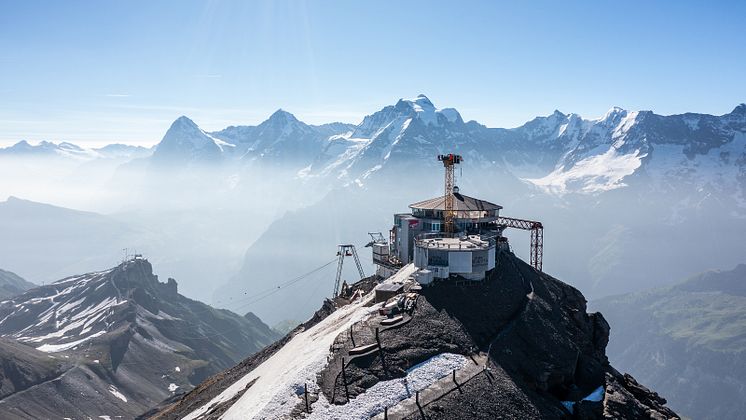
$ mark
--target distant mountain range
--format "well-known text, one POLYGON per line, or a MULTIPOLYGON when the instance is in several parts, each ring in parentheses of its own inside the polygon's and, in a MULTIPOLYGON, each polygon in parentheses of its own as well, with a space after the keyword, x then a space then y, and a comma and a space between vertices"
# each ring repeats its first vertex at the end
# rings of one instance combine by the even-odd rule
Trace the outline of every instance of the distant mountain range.
POLYGON ((150 263, 142 259, 131 259, 111 269, 69 277, 50 284, 31 289, 16 297, 0 303, 0 353, 4 362, 0 365, 0 403, 4 414, 14 418, 79 418, 118 417, 133 418, 165 398, 190 389, 211 374, 232 366, 240 360, 273 342, 279 336, 250 312, 242 316, 229 311, 215 309, 180 295, 174 278, 162 283, 153 273, 150 263))
POLYGON ((540 117, 514 129, 492 129, 473 121, 465 123, 455 108, 437 109, 427 97, 421 95, 412 100, 402 100, 366 117, 359 125, 334 124, 311 127, 281 109, 259 126, 230 127, 221 131, 207 134, 184 116, 177 120, 157 147, 154 159, 185 161, 227 159, 269 162, 299 167, 298 178, 318 177, 363 183, 375 173, 402 166, 429 167, 435 154, 453 150, 463 155, 469 168, 501 167, 517 178, 547 192, 561 195, 570 193, 595 194, 623 187, 629 183, 644 182, 664 192, 684 183, 692 188, 732 193, 741 215, 746 207, 746 103, 722 116, 690 113, 663 117, 648 111, 628 111, 614 107, 599 119, 587 120, 576 114, 564 114, 558 111, 547 117, 540 117))
POLYGON ((153 152, 148 148, 123 144, 112 144, 99 148, 84 148, 68 142, 55 143, 47 141, 43 141, 35 145, 31 145, 26 141, 20 141, 12 146, 4 148, 0 148, 0 156, 22 157, 37 156, 66 158, 84 161, 88 160, 101 159, 127 158, 131 159, 149 156, 153 152))
POLYGON ((746 290, 746 264, 742 264, 731 270, 706 272, 669 287, 591 301, 590 306, 595 310, 603 311, 611 326, 608 354, 612 363, 665 395, 672 407, 683 415, 695 419, 741 419, 746 408, 746 290))
MULTIPOLYGON (((257 162, 297 168, 299 178, 321 177, 349 182, 362 182, 388 167, 402 165, 431 166, 432 155, 445 151, 458 151, 472 168, 501 167, 517 178, 547 192, 561 195, 570 193, 595 194, 623 187, 632 182, 647 182, 664 191, 685 183, 692 187, 732 192, 741 212, 746 206, 746 104, 740 104, 731 113, 720 116, 691 113, 668 116, 657 115, 650 111, 629 111, 615 107, 598 119, 584 119, 576 114, 566 114, 556 111, 547 117, 538 117, 515 129, 489 128, 474 121, 464 122, 458 111, 452 108, 439 109, 423 94, 414 99, 403 99, 368 116, 358 125, 335 123, 314 126, 303 123, 288 112, 280 109, 258 126, 232 126, 216 132, 205 132, 187 117, 180 117, 171 126, 152 154, 153 162, 187 164, 230 161, 257 162)), ((55 154, 76 158, 123 156, 142 158, 150 155, 150 149, 121 145, 112 145, 97 149, 84 149, 69 143, 42 142, 34 147, 23 141, 0 151, 0 155, 17 154, 55 154)))
MULTIPOLYGON (((200 214, 192 228, 207 220, 223 220, 232 208, 229 226, 260 228, 263 232, 245 235, 248 249, 242 268, 215 297, 219 302, 246 288, 248 280, 270 284, 274 278, 290 278, 323 263, 338 242, 364 243, 367 231, 389 230, 391 214, 405 210, 408 203, 442 194, 442 169, 434 156, 444 152, 457 152, 465 157, 457 184, 469 194, 501 204, 506 215, 542 220, 546 227, 545 268, 572 279, 592 297, 649 288, 643 278, 648 275, 665 283, 714 265, 723 266, 739 262, 739 239, 731 233, 746 227, 746 103, 721 116, 691 113, 663 116, 647 111, 629 111, 615 107, 595 120, 557 111, 512 129, 490 128, 474 121, 464 121, 457 109, 437 107, 422 94, 416 98, 400 100, 369 115, 356 125, 337 123, 313 126, 280 109, 257 126, 233 126, 213 133, 204 130, 185 116, 175 120, 153 152, 122 164, 108 190, 117 191, 131 207, 158 208, 166 203, 176 210, 209 207, 213 213, 200 214), (287 261, 277 248, 303 257, 287 261), (268 273, 264 267, 280 268, 281 273, 268 273)), ((528 247, 518 231, 510 237, 519 255, 528 247)), ((199 279, 185 278, 186 288, 199 279)), ((268 300, 268 310, 279 302, 268 300)), ((302 306, 309 312, 314 305, 302 306)))

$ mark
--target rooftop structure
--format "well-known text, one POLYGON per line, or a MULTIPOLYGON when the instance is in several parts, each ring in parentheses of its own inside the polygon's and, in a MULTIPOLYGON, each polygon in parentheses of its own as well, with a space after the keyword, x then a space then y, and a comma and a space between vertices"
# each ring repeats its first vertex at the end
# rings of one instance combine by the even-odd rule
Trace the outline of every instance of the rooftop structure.
MULTIPOLYGON (((453 211, 458 214, 477 212, 484 212, 486 213, 499 211, 502 206, 483 200, 463 195, 459 192, 458 187, 454 187, 452 195, 453 199, 453 211)), ((415 212, 440 211, 445 211, 445 195, 411 204, 408 206, 415 212)))
POLYGON ((429 284, 432 280, 455 278, 466 280, 483 280, 495 266, 497 248, 509 249, 507 239, 502 234, 507 227, 531 231, 531 265, 540 271, 543 245, 543 227, 541 222, 503 217, 499 214, 503 206, 462 194, 454 183, 453 166, 462 162, 461 156, 450 154, 437 157, 446 167, 444 195, 410 204, 411 213, 394 214, 394 225, 390 232, 390 240, 386 241, 381 234, 377 234, 369 245, 373 246, 373 261, 377 267, 377 274, 387 278, 397 267, 412 262, 419 271, 417 277, 421 284, 429 284))

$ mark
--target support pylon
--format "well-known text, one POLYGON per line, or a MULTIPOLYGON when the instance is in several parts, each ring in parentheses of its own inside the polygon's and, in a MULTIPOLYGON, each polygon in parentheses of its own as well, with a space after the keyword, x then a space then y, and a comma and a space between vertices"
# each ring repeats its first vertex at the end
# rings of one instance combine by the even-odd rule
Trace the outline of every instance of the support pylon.
POLYGON ((350 244, 342 244, 338 246, 338 250, 337 254, 338 258, 338 264, 333 296, 336 297, 339 295, 340 289, 339 291, 340 286, 343 264, 345 256, 352 256, 354 260, 360 276, 361 281, 365 276, 362 265, 359 259, 355 246, 350 244))

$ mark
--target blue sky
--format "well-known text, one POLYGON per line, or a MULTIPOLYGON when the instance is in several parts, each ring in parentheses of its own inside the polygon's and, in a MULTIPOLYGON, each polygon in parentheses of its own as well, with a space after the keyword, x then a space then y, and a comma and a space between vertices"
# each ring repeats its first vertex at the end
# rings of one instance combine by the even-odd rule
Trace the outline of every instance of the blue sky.
POLYGON ((724 114, 746 99, 746 44, 744 36, 746 2, 626 1, 581 2, 359 1, 68 1, 0 0, 0 145, 24 139, 66 141, 92 145, 114 142, 155 144, 178 115, 187 115, 205 129, 214 130, 233 124, 258 124, 279 107, 312 124, 338 120, 352 123, 400 98, 425 93, 439 107, 456 107, 464 117, 495 127, 512 127, 556 109, 595 118, 614 105, 630 109, 650 109, 663 115, 688 111, 724 114))

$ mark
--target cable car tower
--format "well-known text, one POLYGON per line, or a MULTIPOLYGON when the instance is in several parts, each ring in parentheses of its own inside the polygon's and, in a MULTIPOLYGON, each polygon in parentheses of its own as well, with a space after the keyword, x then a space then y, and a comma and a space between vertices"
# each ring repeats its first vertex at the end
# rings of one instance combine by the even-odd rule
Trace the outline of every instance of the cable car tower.
POLYGON ((461 155, 449 154, 445 155, 438 155, 437 159, 443 163, 445 170, 445 182, 444 195, 445 203, 444 232, 447 234, 451 235, 455 232, 454 225, 454 217, 455 219, 453 192, 454 188, 454 173, 455 165, 460 164, 463 159, 461 155))
POLYGON ((348 244, 342 244, 338 246, 338 250, 337 254, 338 258, 338 262, 336 278, 333 296, 336 297, 339 295, 340 290, 340 284, 343 266, 344 258, 352 256, 356 264, 361 280, 365 278, 364 272, 354 245, 348 244))

